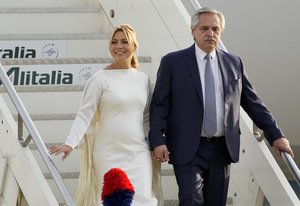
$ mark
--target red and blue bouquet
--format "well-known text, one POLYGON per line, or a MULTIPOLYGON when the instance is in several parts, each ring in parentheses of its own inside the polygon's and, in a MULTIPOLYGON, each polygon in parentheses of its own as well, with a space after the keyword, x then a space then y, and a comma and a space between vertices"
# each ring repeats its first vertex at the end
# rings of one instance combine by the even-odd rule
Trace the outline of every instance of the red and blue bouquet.
POLYGON ((125 172, 119 168, 111 168, 104 176, 104 180, 102 192, 101 197, 104 206, 131 206, 134 194, 134 188, 132 185, 125 172))

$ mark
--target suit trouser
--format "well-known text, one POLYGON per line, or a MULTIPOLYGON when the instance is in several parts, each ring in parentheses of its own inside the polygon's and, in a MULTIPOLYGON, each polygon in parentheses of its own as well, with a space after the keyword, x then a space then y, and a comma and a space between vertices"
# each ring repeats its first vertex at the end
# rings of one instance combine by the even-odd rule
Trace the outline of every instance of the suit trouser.
POLYGON ((173 165, 176 178, 179 189, 179 206, 225 206, 226 204, 229 182, 231 159, 226 146, 225 138, 213 141, 208 141, 202 138, 198 148, 197 153, 193 160, 189 163, 184 165, 173 165))

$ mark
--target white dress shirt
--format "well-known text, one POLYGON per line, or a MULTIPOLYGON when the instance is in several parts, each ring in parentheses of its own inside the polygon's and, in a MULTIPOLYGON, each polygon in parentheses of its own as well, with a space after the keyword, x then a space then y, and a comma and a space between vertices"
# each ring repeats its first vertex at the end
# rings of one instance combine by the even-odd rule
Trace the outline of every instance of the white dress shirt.
MULTIPOLYGON (((214 50, 210 53, 211 59, 211 66, 212 68, 215 81, 216 96, 217 116, 217 132, 213 135, 216 136, 223 136, 224 134, 224 97, 223 84, 221 72, 218 64, 218 60, 216 54, 216 50, 214 50)), ((203 99, 203 105, 205 105, 205 77, 204 79, 206 61, 205 56, 208 55, 195 44, 195 52, 197 60, 198 68, 199 70, 202 89, 203 99)), ((201 136, 205 136, 204 132, 202 130, 201 136)))

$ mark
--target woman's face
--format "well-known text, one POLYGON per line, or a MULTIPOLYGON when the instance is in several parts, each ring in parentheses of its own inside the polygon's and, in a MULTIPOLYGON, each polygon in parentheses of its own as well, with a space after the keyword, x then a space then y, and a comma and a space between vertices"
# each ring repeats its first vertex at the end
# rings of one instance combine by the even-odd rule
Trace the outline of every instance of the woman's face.
POLYGON ((123 31, 117 31, 114 35, 111 42, 109 49, 110 53, 112 57, 115 61, 131 61, 132 56, 135 51, 135 49, 134 45, 130 44, 126 38, 126 37, 123 31))

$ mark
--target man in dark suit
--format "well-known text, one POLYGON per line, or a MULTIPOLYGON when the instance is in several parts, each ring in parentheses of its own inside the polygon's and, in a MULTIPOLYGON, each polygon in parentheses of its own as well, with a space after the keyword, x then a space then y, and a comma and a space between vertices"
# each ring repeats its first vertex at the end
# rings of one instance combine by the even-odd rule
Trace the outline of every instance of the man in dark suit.
POLYGON ((279 155, 281 151, 285 151, 294 156, 288 141, 284 136, 271 113, 264 104, 249 81, 242 62, 239 57, 216 48, 225 24, 223 13, 211 8, 200 8, 192 18, 191 23, 192 34, 196 42, 191 47, 167 54, 162 58, 158 73, 150 109, 150 127, 149 138, 151 147, 157 160, 170 162, 173 166, 179 190, 179 196, 180 206, 192 206, 196 205, 215 206, 226 205, 230 171, 230 163, 239 161, 240 137, 239 120, 241 105, 256 125, 263 130, 266 138, 279 155), (208 78, 206 71, 213 71, 208 78), (208 82, 213 82, 210 86, 206 86, 208 82))

